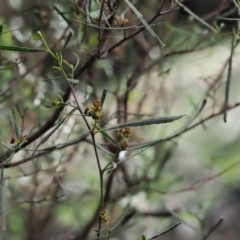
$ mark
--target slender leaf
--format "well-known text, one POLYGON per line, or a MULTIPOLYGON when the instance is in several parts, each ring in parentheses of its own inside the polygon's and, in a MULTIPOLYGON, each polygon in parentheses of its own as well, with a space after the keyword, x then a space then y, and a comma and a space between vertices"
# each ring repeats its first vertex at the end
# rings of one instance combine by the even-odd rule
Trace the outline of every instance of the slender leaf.
POLYGON ((40 49, 30 48, 17 46, 1 45, 0 46, 0 50, 11 51, 27 52, 48 52, 44 49, 40 49))
POLYGON ((36 33, 32 36, 32 40, 36 41, 37 40, 41 40, 40 33, 38 30, 37 33, 36 33))
POLYGON ((80 62, 80 60, 77 54, 75 53, 72 54, 76 57, 77 60, 75 65, 73 69, 75 71, 77 68, 80 62))
POLYGON ((114 230, 124 219, 128 212, 130 207, 130 203, 129 202, 122 216, 118 222, 112 227, 112 230, 114 230))
POLYGON ((142 23, 145 27, 148 32, 153 36, 151 37, 157 38, 160 43, 161 43, 162 47, 164 47, 164 43, 163 43, 152 29, 149 24, 145 21, 141 14, 128 0, 124 0, 133 11, 136 15, 138 18, 142 23))
POLYGON ((53 6, 53 8, 63 19, 68 25, 70 28, 71 24, 71 20, 70 20, 66 18, 64 13, 62 12, 61 11, 57 6, 53 6))
POLYGON ((30 137, 35 131, 40 124, 40 121, 37 121, 33 126, 28 134, 28 137, 30 137))
POLYGON ((168 140, 173 137, 174 137, 184 131, 192 122, 196 120, 203 110, 207 103, 207 101, 208 100, 204 99, 201 106, 195 115, 187 121, 185 125, 181 128, 175 132, 171 135, 166 138, 168 140))
POLYGON ((102 108, 106 97, 107 91, 107 90, 105 87, 102 93, 101 100, 101 102, 102 108))
POLYGON ((162 232, 147 240, 151 240, 163 235, 175 228, 182 223, 178 223, 176 224, 162 232))
POLYGON ((17 139, 19 139, 20 135, 19 132, 19 128, 17 119, 15 110, 16 109, 12 108, 12 112, 14 127, 17 139))
POLYGON ((19 65, 23 60, 22 60, 18 61, 18 62, 13 64, 9 66, 4 68, 0 68, 0 71, 7 70, 11 69, 19 65))
MULTIPOLYGON (((77 143, 79 143, 80 140, 82 140, 87 137, 90 133, 90 131, 88 131, 82 134, 76 138, 72 140, 71 140, 68 142, 61 144, 57 144, 59 145, 55 146, 57 149, 65 148, 65 147, 73 145, 77 143)), ((47 149, 40 149, 43 150, 47 150, 50 148, 45 148, 47 149)))
POLYGON ((234 50, 234 35, 232 35, 231 50, 229 61, 227 77, 225 93, 225 97, 224 110, 224 121, 226 124, 227 120, 227 110, 229 98, 229 94, 231 78, 232 68, 232 62, 234 50))
POLYGON ((184 126, 172 134, 165 138, 164 138, 149 142, 139 145, 132 147, 128 147, 127 149, 128 151, 133 150, 140 150, 140 149, 142 150, 133 155, 129 157, 124 159, 119 163, 118 164, 122 163, 122 162, 130 159, 136 156, 145 151, 151 147, 162 142, 166 141, 178 136, 179 135, 184 132, 185 129, 199 116, 205 106, 207 102, 206 99, 204 99, 200 108, 196 114, 188 121, 187 122, 184 126))
POLYGON ((67 120, 76 109, 73 109, 67 116, 57 123, 57 124, 50 133, 46 135, 46 136, 41 139, 34 151, 32 155, 33 157, 35 154, 35 153, 40 146, 44 144, 44 143, 48 141, 49 138, 53 135, 55 131, 57 131, 60 126, 67 120))
POLYGON ((67 37, 63 46, 61 50, 61 54, 62 53, 68 44, 72 36, 72 32, 70 32, 67 37))
POLYGON ((142 240, 147 240, 145 236, 143 234, 142 236, 142 240))
POLYGON ((0 145, 1 145, 7 149, 11 151, 12 149, 13 148, 9 148, 4 142, 0 141, 0 145))
POLYGON ((155 118, 143 120, 141 120, 120 124, 116 126, 115 126, 104 130, 112 130, 127 127, 135 127, 148 125, 157 124, 162 124, 172 122, 179 119, 183 117, 185 115, 179 115, 181 116, 167 117, 159 118, 155 118))
POLYGON ((200 17, 199 17, 188 8, 181 2, 183 1, 178 0, 174 0, 175 3, 179 6, 191 16, 195 19, 200 23, 206 27, 208 28, 215 33, 217 33, 217 30, 215 29, 209 24, 200 17))
POLYGON ((3 30, 3 26, 1 24, 0 26, 0 37, 1 37, 3 30))
POLYGON ((91 23, 90 11, 91 5, 91 0, 85 0, 84 6, 86 17, 86 19, 87 23, 91 23))
POLYGON ((119 144, 111 137, 104 131, 106 130, 104 130, 98 126, 95 125, 95 128, 103 135, 108 139, 117 145, 119 144))
POLYGON ((231 18, 221 17, 217 17, 217 19, 219 19, 227 21, 240 21, 240 18, 231 18))
MULTIPOLYGON (((104 152, 113 156, 116 154, 110 152, 104 148, 100 145, 96 143, 95 144, 96 148, 104 152)), ((86 139, 83 141, 85 141, 93 145, 94 145, 92 140, 90 139, 86 139)))

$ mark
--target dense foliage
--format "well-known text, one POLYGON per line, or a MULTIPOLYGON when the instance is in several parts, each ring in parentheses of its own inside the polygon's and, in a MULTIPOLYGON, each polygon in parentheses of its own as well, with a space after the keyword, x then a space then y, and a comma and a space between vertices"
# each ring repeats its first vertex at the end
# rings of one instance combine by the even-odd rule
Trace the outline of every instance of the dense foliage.
POLYGON ((0 0, 0 51, 1 151, 0 155, 1 171, 0 199, 1 239, 47 240, 90 239, 237 239, 239 226, 237 214, 240 209, 238 198, 239 165, 238 146, 240 139, 237 119, 240 102, 237 89, 237 59, 240 25, 239 16, 240 12, 239 1, 191 1, 166 0, 158 1, 103 0, 55 1, 33 1, 25 0, 14 1, 0 0))

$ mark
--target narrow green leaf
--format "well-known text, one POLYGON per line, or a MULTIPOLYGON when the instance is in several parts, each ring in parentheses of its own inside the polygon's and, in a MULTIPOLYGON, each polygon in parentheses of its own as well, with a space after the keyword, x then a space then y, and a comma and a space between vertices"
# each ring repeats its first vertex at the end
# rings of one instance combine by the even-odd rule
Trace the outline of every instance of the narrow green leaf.
POLYGON ((76 57, 77 60, 75 65, 73 69, 75 71, 77 68, 80 62, 79 56, 75 53, 72 54, 76 57))
POLYGON ((74 111, 76 111, 76 109, 73 109, 68 115, 56 124, 56 125, 50 133, 46 135, 46 136, 42 138, 36 147, 32 155, 33 156, 34 156, 38 148, 46 142, 47 142, 50 137, 55 133, 53 132, 56 132, 61 125, 69 118, 74 111))
POLYGON ((0 46, 0 50, 11 51, 27 52, 48 52, 44 49, 38 49, 23 47, 17 46, 1 45, 0 46))
POLYGON ((124 0, 132 10, 135 14, 145 27, 148 32, 153 36, 151 37, 157 38, 160 43, 161 43, 161 44, 163 48, 165 44, 163 43, 152 29, 149 24, 145 21, 140 12, 136 9, 134 5, 131 4, 128 0, 124 0))
POLYGON ((12 108, 12 112, 14 127, 17 139, 19 139, 20 136, 19 131, 18 120, 17 122, 16 112, 14 108, 12 108))
POLYGON ((119 144, 110 136, 105 132, 105 130, 96 125, 95 126, 95 127, 98 131, 99 132, 103 135, 108 139, 117 145, 119 144))
POLYGON ((240 18, 231 18, 221 17, 217 17, 217 19, 219 19, 227 21, 240 21, 240 18))
POLYGON ((102 93, 101 100, 101 102, 102 108, 106 97, 107 91, 107 90, 105 87, 102 93))
POLYGON ((116 126, 106 129, 104 130, 110 130, 122 128, 127 127, 135 127, 148 125, 157 124, 162 124, 172 122, 179 119, 183 117, 185 115, 179 115, 181 116, 167 117, 159 118, 155 118, 143 120, 141 120, 120 124, 116 126))
POLYGON ((207 103, 207 101, 208 100, 204 99, 201 106, 195 115, 187 121, 185 125, 181 128, 175 132, 171 135, 167 137, 167 141, 168 140, 173 137, 174 137, 186 129, 192 122, 196 120, 203 110, 207 103))
POLYGON ((147 240, 145 236, 143 234, 142 236, 142 240, 147 240))
POLYGON ((232 68, 232 62, 234 51, 234 35, 232 35, 231 50, 229 61, 227 77, 225 92, 225 96, 224 111, 224 121, 226 124, 227 120, 227 110, 229 98, 230 84, 231 80, 232 68))
MULTIPOLYGON (((139 145, 132 147, 130 147, 126 150, 134 150, 145 149, 140 152, 140 153, 155 145, 160 143, 164 141, 168 141, 169 140, 183 132, 194 120, 199 116, 207 103, 206 99, 204 99, 200 108, 196 114, 190 119, 185 123, 185 125, 170 135, 164 138, 149 142, 139 145)), ((138 153, 133 156, 140 154, 138 153)), ((130 158, 133 157, 132 155, 130 158)), ((125 159, 124 160, 125 162, 125 159)))
POLYGON ((3 26, 1 24, 0 26, 0 37, 1 37, 3 30, 3 26))
POLYGON ((84 6, 86 17, 86 19, 87 23, 91 23, 90 11, 91 5, 91 0, 85 0, 84 6))
POLYGON ((35 122, 35 123, 28 134, 28 137, 30 137, 35 131, 40 124, 40 121, 39 121, 35 122))
MULTIPOLYGON (((112 153, 107 150, 100 145, 96 143, 95 144, 96 148, 104 152, 113 156, 116 155, 112 153)), ((92 140, 90 139, 86 139, 83 141, 85 141, 93 145, 94 145, 92 140)))
POLYGON ((200 17, 199 17, 193 12, 182 3, 182 1, 178 0, 174 0, 175 3, 179 6, 186 12, 196 20, 203 25, 208 28, 215 33, 217 33, 216 29, 215 29, 209 24, 200 17))
MULTIPOLYGON (((65 148, 65 147, 73 145, 80 142, 80 140, 84 141, 82 140, 87 137, 90 133, 90 131, 88 131, 82 134, 76 138, 72 140, 71 140, 68 142, 61 144, 59 144, 55 147, 57 147, 57 149, 65 148)), ((43 150, 45 150, 49 149, 47 148, 45 149, 43 150)))
POLYGON ((63 46, 61 50, 61 54, 62 53, 68 44, 72 36, 72 32, 70 32, 67 37, 63 46))
POLYGON ((9 148, 6 144, 1 141, 0 140, 0 145, 1 145, 10 151, 13 149, 11 148, 9 148))
POLYGON ((175 228, 182 223, 178 223, 169 228, 160 233, 149 239, 147 240, 152 240, 156 238, 165 234, 175 228))
POLYGON ((67 66, 72 70, 74 70, 74 66, 64 59, 63 58, 63 63, 67 66))
POLYGON ((0 68, 0 71, 7 70, 11 69, 19 65, 23 60, 22 60, 18 61, 18 62, 13 64, 9 66, 4 68, 0 68))
POLYGON ((130 206, 130 203, 127 204, 129 205, 127 205, 125 210, 119 221, 112 227, 112 231, 113 230, 118 226, 119 226, 120 222, 121 224, 127 214, 129 210, 130 206))
POLYGON ((40 40, 41 38, 40 32, 38 31, 37 33, 32 36, 32 40, 37 41, 35 40, 40 40))
POLYGON ((57 61, 60 67, 61 66, 62 66, 63 59, 62 56, 62 52, 58 53, 55 54, 57 61))
POLYGON ((68 25, 69 26, 71 26, 71 20, 69 20, 66 18, 64 13, 62 12, 61 11, 57 6, 53 6, 53 8, 63 19, 68 25))
MULTIPOLYGON (((67 142, 63 143, 58 143, 55 145, 50 146, 50 147, 38 149, 38 151, 48 151, 54 149, 61 149, 65 148, 69 146, 76 145, 74 144, 81 142, 79 141, 84 141, 84 140, 90 133, 90 131, 87 131, 76 138, 67 142)), ((35 150, 30 150, 33 151, 37 151, 35 150)))

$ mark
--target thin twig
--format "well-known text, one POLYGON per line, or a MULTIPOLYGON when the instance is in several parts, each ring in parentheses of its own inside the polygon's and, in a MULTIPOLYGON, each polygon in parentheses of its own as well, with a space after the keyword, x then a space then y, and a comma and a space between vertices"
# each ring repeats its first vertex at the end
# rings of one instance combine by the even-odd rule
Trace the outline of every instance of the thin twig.
MULTIPOLYGON (((102 53, 103 56, 105 54, 103 53, 108 53, 110 52, 117 47, 123 43, 137 35, 145 29, 143 28, 141 29, 140 29, 132 34, 128 36, 126 36, 117 43, 102 53)), ((157 12, 150 21, 147 22, 149 26, 152 22, 153 22, 160 16, 171 12, 177 10, 172 8, 167 11, 163 12, 161 12, 163 5, 163 3, 160 8, 159 8, 157 12)))
POLYGON ((229 94, 230 86, 232 71, 232 62, 234 51, 234 41, 235 37, 233 33, 232 35, 231 50, 229 61, 228 70, 226 85, 225 94, 224 112, 224 121, 226 124, 227 120, 227 109, 229 98, 229 94))
MULTIPOLYGON (((98 34, 98 57, 101 58, 101 52, 102 38, 101 29, 99 29, 98 34)), ((105 0, 103 0, 101 6, 99 17, 98 22, 98 27, 102 26, 101 25, 102 17, 104 9, 105 0)))
POLYGON ((221 223, 222 223, 223 219, 224 218, 220 218, 218 222, 215 224, 217 225, 215 225, 211 228, 210 228, 208 233, 203 237, 203 240, 206 240, 216 228, 218 228, 221 223))

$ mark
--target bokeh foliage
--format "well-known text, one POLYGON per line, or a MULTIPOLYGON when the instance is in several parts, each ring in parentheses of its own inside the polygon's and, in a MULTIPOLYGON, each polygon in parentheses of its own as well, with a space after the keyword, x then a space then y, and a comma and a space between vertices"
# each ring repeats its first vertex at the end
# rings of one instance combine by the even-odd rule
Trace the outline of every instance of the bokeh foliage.
MULTIPOLYGON (((101 237, 105 239, 225 239, 229 232, 237 237, 237 224, 230 221, 228 213, 222 209, 238 196, 237 183, 239 179, 239 130, 237 122, 239 98, 236 90, 237 60, 232 53, 238 53, 238 22, 226 19, 239 17, 238 8, 235 1, 218 1, 212 11, 212 0, 205 9, 191 1, 62 1, 9 1, 3 0, 0 4, 1 35, 0 40, 1 163, 4 170, 5 194, 1 193, 1 218, 3 227, 6 220, 6 231, 0 230, 0 236, 4 239, 97 239, 101 237), (223 113, 229 110, 227 123, 223 124, 223 113), (229 224, 220 223, 220 212, 229 224), (231 85, 236 89, 226 88, 226 78, 231 85), (107 88, 104 104, 101 96, 107 88), (222 225, 220 234, 214 228, 222 225)), ((240 207, 233 204, 236 213, 240 207)), ((4 186, 2 176, 1 191, 4 186)), ((204 0, 202 6, 208 5, 204 0)))

